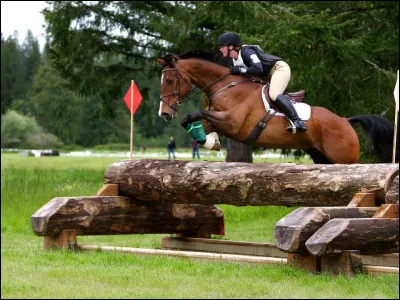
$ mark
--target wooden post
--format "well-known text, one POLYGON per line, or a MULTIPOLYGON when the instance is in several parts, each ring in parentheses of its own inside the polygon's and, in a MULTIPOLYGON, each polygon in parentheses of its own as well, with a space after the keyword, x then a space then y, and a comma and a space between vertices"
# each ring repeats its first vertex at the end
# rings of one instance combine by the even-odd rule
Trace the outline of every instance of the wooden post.
POLYGON ((295 266, 300 268, 305 269, 313 273, 318 273, 321 269, 321 258, 316 256, 309 255, 305 255, 298 253, 288 253, 287 260, 287 264, 295 266))
POLYGON ((72 250, 74 250, 78 249, 78 247, 76 235, 76 230, 70 229, 64 229, 66 230, 62 230, 59 234, 51 236, 44 236, 44 250, 51 250, 59 248, 64 248, 72 250))
POLYGON ((342 254, 334 255, 321 256, 321 272, 326 272, 330 274, 336 275, 341 274, 349 278, 351 275, 363 272, 363 266, 360 254, 360 251, 354 250, 348 250, 341 253, 342 254))
POLYGON ((130 143, 130 160, 132 160, 132 159, 133 153, 132 155, 133 149, 133 138, 134 126, 133 121, 134 99, 134 80, 132 80, 131 83, 131 133, 130 138, 131 136, 130 143))

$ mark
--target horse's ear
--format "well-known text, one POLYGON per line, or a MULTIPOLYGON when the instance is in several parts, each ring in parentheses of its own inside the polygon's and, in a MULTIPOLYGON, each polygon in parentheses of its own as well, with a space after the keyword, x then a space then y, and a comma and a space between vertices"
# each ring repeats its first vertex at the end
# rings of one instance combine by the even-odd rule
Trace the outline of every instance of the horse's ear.
POLYGON ((157 62, 162 66, 165 66, 166 63, 165 62, 163 59, 156 58, 157 62))

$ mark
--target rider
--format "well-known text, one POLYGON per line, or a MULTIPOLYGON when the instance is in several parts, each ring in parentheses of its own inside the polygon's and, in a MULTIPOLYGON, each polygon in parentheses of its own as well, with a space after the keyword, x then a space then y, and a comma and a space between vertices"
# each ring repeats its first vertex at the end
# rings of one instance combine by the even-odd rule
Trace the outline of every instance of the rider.
MULTIPOLYGON (((293 123, 297 131, 306 131, 307 129, 303 120, 300 119, 291 101, 283 94, 290 80, 291 72, 289 65, 280 58, 269 54, 264 54, 260 47, 257 45, 242 45, 239 36, 234 32, 227 32, 220 35, 218 42, 222 53, 224 57, 231 56, 234 66, 230 69, 230 73, 235 75, 246 74, 263 77, 270 76, 270 81, 269 96, 293 123)), ((293 129, 290 125, 287 129, 290 133, 293 129)))

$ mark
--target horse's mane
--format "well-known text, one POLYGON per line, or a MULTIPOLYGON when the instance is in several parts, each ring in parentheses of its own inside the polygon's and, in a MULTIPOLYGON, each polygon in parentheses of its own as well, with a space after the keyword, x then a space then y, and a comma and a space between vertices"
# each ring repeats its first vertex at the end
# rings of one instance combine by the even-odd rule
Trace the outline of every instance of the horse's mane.
POLYGON ((180 55, 176 55, 171 53, 169 53, 162 58, 169 64, 171 61, 180 59, 184 59, 195 58, 209 61, 225 67, 229 67, 230 58, 228 57, 223 57, 221 53, 214 53, 207 51, 199 49, 195 50, 191 50, 180 55))

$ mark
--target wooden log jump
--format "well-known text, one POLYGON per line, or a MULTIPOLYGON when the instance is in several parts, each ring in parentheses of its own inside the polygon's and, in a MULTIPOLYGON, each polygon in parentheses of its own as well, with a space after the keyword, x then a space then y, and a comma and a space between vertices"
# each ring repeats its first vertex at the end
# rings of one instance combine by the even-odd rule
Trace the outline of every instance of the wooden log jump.
POLYGON ((325 165, 267 164, 178 161, 156 160, 145 159, 137 161, 126 160, 117 162, 109 166, 105 171, 104 184, 118 184, 119 194, 123 196, 131 196, 142 201, 160 201, 174 203, 193 203, 205 205, 214 204, 227 204, 239 206, 249 205, 314 206, 346 206, 355 194, 361 192, 373 193, 377 201, 384 203, 385 199, 385 193, 384 188, 387 174, 398 168, 396 164, 357 164, 347 165, 343 164, 325 165))
POLYGON ((193 204, 181 204, 148 202, 142 203, 129 197, 117 196, 89 196, 87 197, 58 197, 51 200, 31 216, 31 226, 36 235, 48 237, 44 244, 49 244, 53 239, 54 246, 74 240, 73 234, 78 235, 96 235, 174 233, 192 236, 198 236, 214 234, 219 235, 224 235, 224 213, 215 206, 205 206, 193 204), (69 233, 68 237, 63 241, 67 229, 69 233))
POLYGON ((274 231, 274 236, 276 244, 281 250, 289 252, 295 252, 308 254, 305 243, 319 228, 332 219, 337 218, 365 218, 372 217, 378 209, 378 207, 347 207, 308 207, 296 209, 296 210, 279 220, 276 224, 274 231))
MULTIPOLYGON (((235 252, 250 251, 278 253, 279 258, 264 258, 263 262, 283 261, 315 272, 326 271, 333 273, 351 274, 363 270, 363 256, 379 253, 390 254, 399 250, 398 205, 398 164, 313 165, 232 163, 154 160, 145 159, 137 161, 127 160, 114 163, 105 170, 104 185, 95 196, 81 197, 58 197, 53 199, 32 215, 31 222, 34 233, 44 237, 44 249, 60 247, 93 250, 93 246, 78 246, 76 235, 87 235, 174 233, 181 237, 208 237, 212 234, 224 235, 224 214, 215 204, 228 204, 238 206, 252 205, 257 206, 277 205, 286 206, 314 206, 300 208, 278 221, 274 231, 277 246, 253 245, 225 241, 219 243, 215 250, 235 252), (286 253, 284 258, 281 253, 286 253)), ((215 245, 211 242, 202 246, 202 251, 215 245)), ((172 245, 170 240, 163 239, 163 247, 167 241, 172 245)), ((176 247, 183 240, 174 241, 176 247)), ((255 262, 261 259, 249 259, 255 262)))
POLYGON ((322 255, 337 254, 344 250, 349 250, 356 249, 363 253, 369 254, 390 253, 399 251, 399 227, 398 218, 370 218, 348 219, 339 218, 331 220, 314 233, 311 238, 307 240, 305 244, 309 252, 314 255, 322 255))

